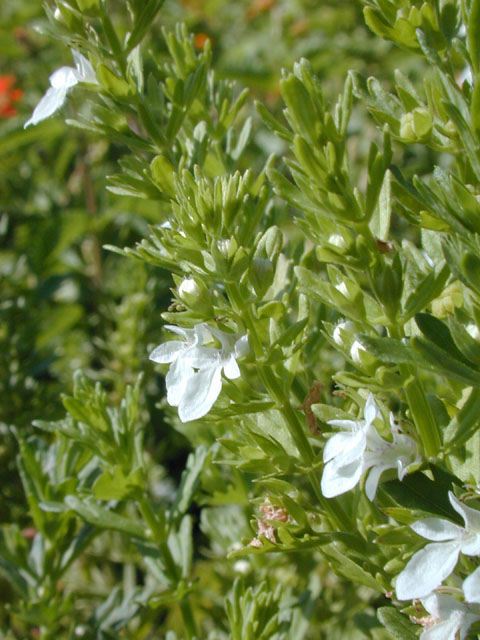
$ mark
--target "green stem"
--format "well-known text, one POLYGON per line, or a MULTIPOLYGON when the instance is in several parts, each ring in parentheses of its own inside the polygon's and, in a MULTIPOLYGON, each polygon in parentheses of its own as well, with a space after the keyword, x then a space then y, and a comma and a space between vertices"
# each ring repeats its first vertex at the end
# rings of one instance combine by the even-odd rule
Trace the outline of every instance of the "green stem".
POLYGON ((184 624, 185 629, 187 636, 187 640, 193 640, 198 637, 197 635, 196 626, 192 611, 189 602, 185 597, 180 603, 180 608, 184 624))
MULTIPOLYGON (((271 367, 259 363, 264 357, 263 347, 257 335, 250 308, 243 302, 237 283, 228 283, 227 292, 235 310, 241 317, 246 326, 257 363, 257 369, 261 380, 283 416, 290 434, 296 445, 302 460, 306 466, 311 466, 315 457, 313 449, 306 435, 298 415, 292 407, 278 378, 271 367)), ((317 470, 313 470, 308 473, 309 480, 322 509, 327 513, 331 523, 336 528, 342 530, 351 530, 352 524, 346 513, 336 501, 327 499, 321 494, 320 483, 317 470)))
POLYGON ((442 442, 439 430, 429 402, 422 385, 419 379, 414 366, 406 364, 399 365, 400 373, 410 378, 404 388, 405 394, 411 415, 421 439, 424 449, 426 458, 436 457, 442 446, 442 442))
POLYGON ((151 532, 152 538, 156 543, 160 543, 164 541, 166 536, 164 516, 161 520, 155 515, 149 501, 144 497, 138 498, 139 509, 151 532))
POLYGON ((105 8, 102 15, 102 23, 103 29, 115 59, 119 66, 125 79, 126 77, 126 63, 123 49, 114 27, 108 14, 106 8, 105 8))
MULTIPOLYGON (((166 572, 170 579, 177 582, 180 578, 177 566, 169 548, 166 536, 166 530, 164 518, 160 520, 155 514, 150 504, 146 498, 143 497, 138 500, 140 510, 146 522, 152 533, 153 540, 157 543, 165 564, 166 572)), ((195 621, 187 595, 179 603, 187 636, 187 640, 192 640, 197 637, 195 621)))
MULTIPOLYGON (((407 381, 404 387, 405 396, 408 404, 411 416, 421 440, 426 458, 436 457, 442 446, 442 440, 440 432, 432 410, 421 381, 414 365, 404 363, 399 365, 399 372, 407 381)), ((405 336, 403 332, 399 327, 391 327, 389 332, 390 336, 399 339, 405 336)))

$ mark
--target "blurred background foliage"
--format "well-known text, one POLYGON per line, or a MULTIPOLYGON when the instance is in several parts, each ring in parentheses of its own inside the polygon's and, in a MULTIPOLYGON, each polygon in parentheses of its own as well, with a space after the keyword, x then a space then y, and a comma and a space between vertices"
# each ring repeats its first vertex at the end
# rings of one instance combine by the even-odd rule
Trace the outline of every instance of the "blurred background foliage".
MULTIPOLYGON (((212 434, 191 433, 183 426, 186 437, 168 427, 157 404, 163 393, 163 382, 147 361, 148 352, 160 340, 161 314, 171 304, 171 277, 169 273, 103 250, 103 245, 130 246, 147 234, 148 224, 162 222, 166 205, 157 201, 119 196, 107 190, 107 176, 118 172, 118 162, 127 149, 64 124, 65 119, 84 109, 81 90, 71 98, 63 115, 26 130, 22 126, 47 88, 49 75, 63 64, 71 64, 66 46, 50 36, 41 0, 20 0, 0 3, 0 391, 3 400, 0 410, 0 517, 3 524, 18 526, 18 544, 27 546, 33 534, 31 520, 16 467, 18 447, 12 428, 25 436, 34 433, 33 419, 56 420, 64 415, 61 395, 71 393, 74 372, 81 369, 90 379, 100 381, 114 406, 141 372, 145 374, 140 405, 150 466, 149 479, 153 495, 168 501, 176 487, 191 444, 212 441, 212 434)), ((238 168, 262 167, 270 153, 282 154, 282 143, 261 125, 253 107, 254 99, 263 103, 277 115, 283 108, 279 88, 282 67, 288 69, 302 56, 311 61, 327 100, 335 101, 349 69, 376 76, 390 86, 395 68, 400 67, 415 84, 424 73, 422 60, 373 35, 364 24, 361 2, 349 0, 167 0, 151 30, 147 44, 157 55, 168 54, 160 27, 185 22, 199 51, 210 40, 216 74, 251 90, 242 117, 255 116, 254 134, 238 168)), ((238 506, 214 504, 211 489, 230 482, 232 472, 213 467, 202 479, 205 505, 194 504, 195 570, 203 586, 195 592, 196 608, 203 613, 203 637, 224 638, 229 631, 223 603, 236 575, 242 575, 255 586, 268 575, 270 591, 280 584, 287 593, 305 594, 303 603, 311 620, 310 630, 299 630, 297 638, 386 638, 374 616, 375 596, 367 587, 362 591, 335 575, 314 555, 255 556, 247 561, 224 560, 233 542, 227 535, 233 530, 251 537, 251 512, 244 494, 233 497, 238 506)), ((165 632, 175 630, 183 637, 177 610, 150 609, 117 635, 89 634, 102 612, 95 609, 111 595, 116 583, 128 584, 139 570, 120 534, 100 534, 57 591, 75 603, 57 630, 57 638, 173 638, 165 632)), ((0 580, 0 638, 38 638, 37 626, 19 611, 10 583, 0 580)), ((364 108, 355 107, 350 126, 352 171, 362 177, 369 143, 376 133, 364 108)), ((421 174, 431 171, 433 153, 420 146, 417 153, 402 159, 402 166, 421 174)), ((120 33, 125 19, 125 2, 110 2, 111 17, 120 33)), ((321 361, 325 377, 339 365, 326 346, 321 361)), ((278 201, 276 215, 288 219, 289 211, 278 201)), ((411 148, 396 149, 397 154, 411 154, 411 148)), ((290 243, 295 244, 295 230, 292 223, 290 243)))

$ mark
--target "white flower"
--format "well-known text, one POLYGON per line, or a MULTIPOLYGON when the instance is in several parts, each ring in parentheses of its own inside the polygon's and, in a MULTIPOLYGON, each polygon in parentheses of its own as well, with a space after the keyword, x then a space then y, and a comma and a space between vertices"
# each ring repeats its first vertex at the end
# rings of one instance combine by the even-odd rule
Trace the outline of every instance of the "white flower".
POLYGON ((238 339, 234 335, 209 327, 205 324, 200 324, 191 329, 185 329, 169 325, 166 328, 184 337, 187 342, 171 341, 160 345, 150 354, 150 359, 159 363, 172 363, 166 378, 167 400, 170 405, 178 407, 178 413, 182 423, 197 419, 207 414, 220 394, 222 383, 222 371, 228 379, 235 379, 241 375, 236 359, 248 354, 248 337, 244 335, 238 339), (221 348, 204 345, 212 341, 212 336, 221 343, 221 348))
POLYGON ((24 128, 30 125, 35 125, 52 115, 63 106, 70 89, 80 82, 95 84, 97 83, 95 72, 90 62, 81 54, 76 51, 72 50, 72 54, 75 62, 75 68, 71 67, 62 67, 54 72, 49 78, 51 87, 47 91, 36 107, 30 119, 25 123, 24 128))
POLYGON ((324 496, 330 498, 341 494, 353 488, 360 480, 363 470, 363 458, 367 442, 367 433, 378 414, 378 410, 372 394, 370 394, 364 407, 364 419, 356 421, 348 420, 332 420, 327 423, 346 430, 332 436, 326 443, 323 453, 323 460, 325 464, 321 482, 321 489, 324 496))
POLYGON ((410 526, 416 533, 433 542, 414 554, 404 569, 397 578, 396 587, 397 597, 401 600, 406 600, 425 597, 440 585, 452 572, 457 562, 460 552, 469 556, 480 555, 480 511, 465 506, 449 491, 449 498, 453 508, 461 515, 465 523, 465 527, 461 527, 449 521, 438 518, 427 518, 414 523, 410 526))
POLYGON ((416 442, 410 437, 402 433, 399 429, 394 420, 393 414, 390 414, 390 420, 392 435, 393 437, 392 442, 387 441, 380 437, 374 426, 367 432, 367 446, 364 455, 363 468, 362 473, 368 469, 371 469, 365 484, 365 491, 369 501, 374 499, 380 478, 383 472, 389 469, 397 469, 398 480, 402 481, 409 466, 420 460, 416 442))
POLYGON ((480 567, 478 567, 473 573, 464 580, 463 585, 463 589, 465 596, 466 600, 471 603, 480 603, 480 567))
POLYGON ((426 627, 420 637, 420 640, 454 640, 457 638, 464 640, 470 627, 475 621, 480 620, 480 606, 461 603, 451 596, 444 594, 433 593, 421 600, 423 606, 431 615, 431 617, 420 620, 426 627))
POLYGON ((383 472, 389 469, 397 469, 399 480, 402 480, 408 467, 418 460, 418 450, 415 441, 407 435, 402 434, 396 425, 392 413, 390 417, 393 438, 392 442, 382 439, 373 425, 374 420, 380 415, 371 393, 364 408, 364 419, 359 421, 341 420, 333 420, 328 423, 349 430, 332 436, 325 446, 323 455, 325 466, 321 484, 322 492, 325 497, 334 497, 351 489, 358 483, 365 472, 370 469, 365 486, 366 495, 370 501, 374 499, 380 478, 383 472))

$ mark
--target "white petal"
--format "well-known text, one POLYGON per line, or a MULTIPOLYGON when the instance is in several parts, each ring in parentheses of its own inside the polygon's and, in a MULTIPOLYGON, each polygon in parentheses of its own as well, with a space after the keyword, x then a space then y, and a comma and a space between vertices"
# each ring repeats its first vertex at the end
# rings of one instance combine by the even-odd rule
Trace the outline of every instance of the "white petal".
POLYGON ((420 635, 420 640, 455 640, 456 634, 462 623, 463 615, 459 613, 452 615, 452 618, 442 621, 427 629, 420 635))
POLYGON ((193 369, 185 365, 181 358, 177 358, 170 367, 166 377, 167 401, 171 406, 179 406, 185 396, 186 392, 187 383, 190 378, 195 375, 193 369))
POLYGON ((364 410, 364 416, 365 422, 369 425, 374 421, 378 413, 378 409, 375 403, 374 397, 372 393, 370 393, 367 400, 364 410))
POLYGON ((411 527, 416 533, 429 540, 438 542, 448 540, 459 539, 464 533, 464 529, 446 520, 438 518, 425 518, 410 525, 411 527))
POLYGON ((442 542, 430 544, 416 553, 410 560, 403 571, 398 575, 396 583, 396 592, 399 600, 410 600, 416 598, 421 598, 429 594, 442 583, 444 579, 450 575, 456 565, 459 553, 459 544, 456 540, 452 542, 442 542))
POLYGON ((480 555, 480 532, 475 534, 469 534, 465 536, 464 540, 461 545, 461 552, 466 555, 471 556, 476 556, 480 555))
POLYGON ((210 347, 195 345, 195 346, 188 348, 183 355, 183 359, 188 362, 188 365, 198 369, 212 367, 217 367, 221 372, 222 364, 220 354, 220 350, 210 347))
POLYGON ((377 465, 373 467, 368 475, 365 485, 365 491, 368 499, 372 502, 375 497, 381 475, 389 467, 384 465, 377 465))
POLYGON ((25 123, 24 128, 28 127, 30 125, 35 125, 54 114, 64 104, 67 94, 67 88, 55 89, 51 87, 47 91, 36 107, 30 119, 25 123))
POLYGON ((182 336, 190 344, 196 344, 197 340, 197 332, 193 329, 187 329, 174 325, 165 325, 164 328, 172 332, 182 336))
POLYGON ((178 409, 180 420, 186 422, 197 419, 207 414, 210 410, 220 393, 222 385, 221 378, 221 373, 219 367, 208 367, 210 368, 201 369, 188 379, 186 386, 184 395, 178 409))
POLYGON ((185 343, 175 340, 166 342, 159 345, 153 350, 149 356, 149 359, 157 363, 163 364, 173 362, 179 355, 185 351, 186 347, 185 343))
POLYGON ((465 522, 465 528, 470 531, 480 532, 480 511, 468 507, 459 501, 452 492, 449 492, 449 498, 453 508, 461 515, 465 522))
POLYGON ((327 424, 338 427, 345 430, 357 431, 361 429, 361 423, 347 419, 345 420, 331 420, 327 422, 327 424))
POLYGON ((366 438, 361 430, 356 432, 343 432, 333 435, 327 442, 324 448, 323 455, 323 461, 328 462, 333 459, 341 456, 344 464, 350 463, 357 458, 363 455, 366 444, 366 438))
POLYGON ((234 349, 236 358, 244 357, 248 355, 250 350, 248 338, 248 335, 243 335, 236 341, 234 349))
POLYGON ((334 464, 336 459, 329 461, 324 468, 321 483, 321 487, 322 493, 325 497, 330 498, 340 495, 354 488, 360 480, 363 470, 362 459, 357 460, 347 465, 340 467, 334 464))
POLYGON ((229 379, 235 379, 241 376, 239 367, 232 353, 229 358, 224 362, 223 369, 225 376, 229 379))
POLYGON ((49 78, 50 83, 53 88, 58 89, 68 89, 78 84, 78 79, 74 68, 65 66, 60 68, 53 73, 49 78))
POLYGON ((212 336, 216 338, 220 342, 222 346, 222 350, 228 353, 232 352, 234 350, 235 336, 234 334, 228 333, 214 327, 209 327, 209 330, 212 336))
POLYGON ((78 81, 95 84, 97 81, 95 72, 89 60, 77 51, 73 50, 72 49, 72 53, 77 71, 77 75, 78 81))
POLYGON ((457 611, 466 612, 466 606, 458 601, 450 595, 441 593, 434 592, 421 599, 422 604, 427 611, 435 618, 441 619, 450 616, 452 612, 457 611))
POLYGON ((466 600, 471 603, 480 603, 480 566, 469 576, 465 580, 463 583, 463 589, 465 596, 466 600))

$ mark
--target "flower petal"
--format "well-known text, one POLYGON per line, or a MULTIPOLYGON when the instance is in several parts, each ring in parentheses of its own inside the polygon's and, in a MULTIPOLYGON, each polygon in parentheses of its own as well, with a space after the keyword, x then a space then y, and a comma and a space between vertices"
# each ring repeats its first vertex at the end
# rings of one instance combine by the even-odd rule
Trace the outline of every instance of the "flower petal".
POLYGON ((342 420, 331 420, 327 422, 327 424, 338 427, 345 430, 358 431, 362 428, 359 422, 353 421, 348 419, 342 420))
POLYGON ((187 381, 194 375, 194 370, 185 363, 182 358, 178 357, 171 365, 165 379, 167 391, 167 402, 172 406, 179 406, 186 392, 187 381))
POLYGON ((463 589, 465 596, 466 601, 473 603, 480 603, 480 566, 469 576, 465 580, 463 583, 463 589))
POLYGON ((375 465, 371 470, 368 475, 365 485, 365 491, 368 499, 372 502, 375 497, 379 482, 381 476, 383 472, 390 467, 387 465, 375 465))
POLYGON ((97 80, 95 72, 89 60, 79 52, 72 50, 72 55, 74 59, 75 64, 77 73, 77 79, 82 82, 96 84, 97 80))
POLYGON ((57 110, 61 108, 65 101, 68 89, 65 88, 57 89, 50 87, 35 108, 31 117, 24 125, 24 129, 31 125, 35 125, 54 114, 57 110))
POLYGON ((231 355, 224 361, 223 369, 225 376, 229 379, 235 379, 241 376, 239 367, 237 363, 233 354, 229 354, 231 355))
POLYGON ((411 527, 416 533, 429 540, 438 542, 448 540, 459 539, 464 533, 464 529, 461 527, 443 519, 437 518, 425 518, 410 525, 411 527))
POLYGON ((460 551, 458 540, 450 542, 442 542, 429 544, 414 555, 397 578, 396 585, 396 592, 399 600, 408 600, 425 597, 441 584, 444 579, 450 575, 456 565, 460 551))
POLYGON ((376 418, 378 413, 378 409, 375 403, 374 397, 372 393, 370 393, 366 402, 364 410, 364 418, 367 425, 370 425, 376 418))
POLYGON ((343 464, 347 464, 363 455, 366 444, 365 434, 360 430, 355 432, 341 432, 331 436, 324 447, 323 456, 323 461, 328 462, 333 459, 341 456, 343 464))
POLYGON ((181 422, 187 422, 197 419, 207 414, 220 394, 222 385, 220 368, 214 366, 201 369, 188 378, 181 402, 180 402, 178 411, 181 422))
POLYGON ((363 462, 361 458, 347 465, 342 466, 334 465, 338 458, 335 458, 325 465, 321 481, 321 487, 322 493, 325 497, 330 498, 340 495, 350 490, 356 486, 360 480, 363 470, 363 462))
POLYGON ((234 349, 236 358, 244 357, 248 355, 250 350, 249 344, 248 335, 242 335, 235 343, 234 349))
POLYGON ((440 622, 425 630, 420 636, 420 640, 456 640, 456 634, 462 623, 463 616, 460 612, 456 612, 451 618, 440 622))
POLYGON ((157 363, 163 364, 173 362, 179 355, 185 351, 187 345, 183 342, 174 340, 172 341, 166 342, 159 345, 153 350, 149 356, 149 359, 157 363))
POLYGON ((78 84, 78 80, 75 69, 71 67, 64 66, 60 68, 51 74, 49 78, 50 83, 53 88, 58 89, 68 89, 78 84))
POLYGON ((450 490, 449 495, 449 499, 451 503, 453 508, 461 515, 465 522, 465 528, 469 531, 474 531, 480 533, 480 511, 468 507, 458 500, 450 490))

